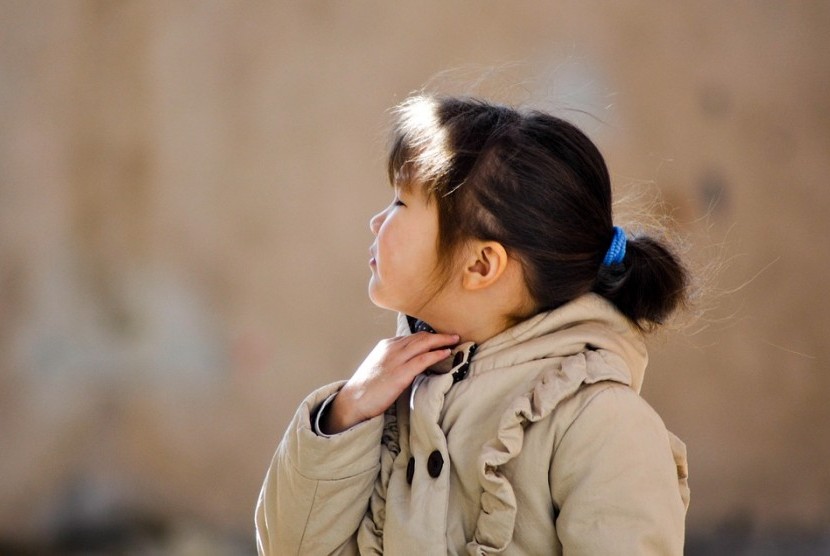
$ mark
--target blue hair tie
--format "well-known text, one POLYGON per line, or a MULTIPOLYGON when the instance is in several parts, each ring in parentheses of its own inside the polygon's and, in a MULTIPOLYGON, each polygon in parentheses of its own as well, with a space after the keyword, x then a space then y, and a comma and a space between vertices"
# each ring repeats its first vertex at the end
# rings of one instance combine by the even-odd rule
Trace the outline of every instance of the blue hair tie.
POLYGON ((610 266, 623 263, 626 251, 626 238, 625 233, 621 227, 613 226, 614 236, 602 262, 602 266, 610 266))

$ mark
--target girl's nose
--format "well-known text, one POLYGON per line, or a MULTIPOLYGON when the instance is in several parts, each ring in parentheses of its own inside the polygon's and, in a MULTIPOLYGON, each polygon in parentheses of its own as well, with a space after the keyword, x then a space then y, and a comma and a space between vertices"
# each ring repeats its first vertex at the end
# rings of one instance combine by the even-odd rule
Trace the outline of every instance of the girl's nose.
POLYGON ((371 218, 369 223, 370 225, 370 229, 373 235, 377 235, 380 227, 384 221, 385 215, 385 211, 383 211, 378 213, 371 218))

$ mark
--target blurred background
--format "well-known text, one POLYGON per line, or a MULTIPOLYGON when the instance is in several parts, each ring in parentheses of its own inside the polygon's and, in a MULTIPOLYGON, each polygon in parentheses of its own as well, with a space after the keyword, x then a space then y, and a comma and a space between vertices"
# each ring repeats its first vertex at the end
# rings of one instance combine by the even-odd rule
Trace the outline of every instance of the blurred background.
POLYGON ((692 499, 688 517, 687 554, 830 554, 830 374, 828 370, 830 235, 830 5, 826 2, 478 2, 66 1, 4 0, 0 5, 0 554, 254 554, 253 510, 261 480, 285 426, 302 398, 317 386, 348 376, 378 339, 395 333, 392 318, 367 300, 369 217, 390 201, 384 165, 388 109, 437 76, 451 92, 484 92, 552 110, 583 127, 604 152, 620 194, 660 193, 663 203, 647 205, 655 217, 671 216, 705 285, 698 308, 684 326, 653 336, 644 396, 689 447, 692 499))

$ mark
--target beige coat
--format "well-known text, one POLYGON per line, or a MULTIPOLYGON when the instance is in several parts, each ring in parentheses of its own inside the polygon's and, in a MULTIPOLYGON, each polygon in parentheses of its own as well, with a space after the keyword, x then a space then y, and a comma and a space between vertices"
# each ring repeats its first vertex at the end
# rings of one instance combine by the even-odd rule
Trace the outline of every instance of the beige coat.
MULTIPOLYGON (((278 448, 264 483, 255 514, 260 555, 328 554, 569 554, 682 554, 687 501, 685 448, 665 427, 658 415, 639 395, 647 359, 642 338, 608 301, 590 294, 552 312, 540 314, 478 345, 464 379, 453 381, 469 357, 471 344, 459 345, 454 373, 421 375, 391 411, 330 438, 316 434, 311 419, 318 406, 342 386, 339 382, 312 393, 301 405, 278 448)), ((409 332, 402 318, 400 332, 409 332)))

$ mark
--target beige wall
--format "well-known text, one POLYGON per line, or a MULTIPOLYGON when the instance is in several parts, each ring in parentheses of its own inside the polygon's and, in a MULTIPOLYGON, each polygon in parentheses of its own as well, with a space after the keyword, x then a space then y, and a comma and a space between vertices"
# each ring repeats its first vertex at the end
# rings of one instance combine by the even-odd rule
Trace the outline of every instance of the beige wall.
POLYGON ((8 1, 0 19, 0 511, 0 538, 26 537, 73 519, 126 509, 203 522, 248 535, 254 501, 264 468, 295 406, 312 387, 347 375, 378 338, 391 333, 392 319, 366 300, 368 217, 388 200, 382 159, 387 110, 442 69, 465 67, 461 84, 493 66, 501 68, 502 94, 552 108, 584 125, 607 155, 615 183, 659 190, 697 264, 720 260, 722 268, 708 284, 704 315, 684 329, 656 336, 644 394, 690 447, 693 496, 688 525, 693 536, 737 520, 759 527, 830 528, 829 296, 825 294, 829 249, 830 104, 829 11, 826 3, 476 3, 103 1, 47 2, 8 1))

